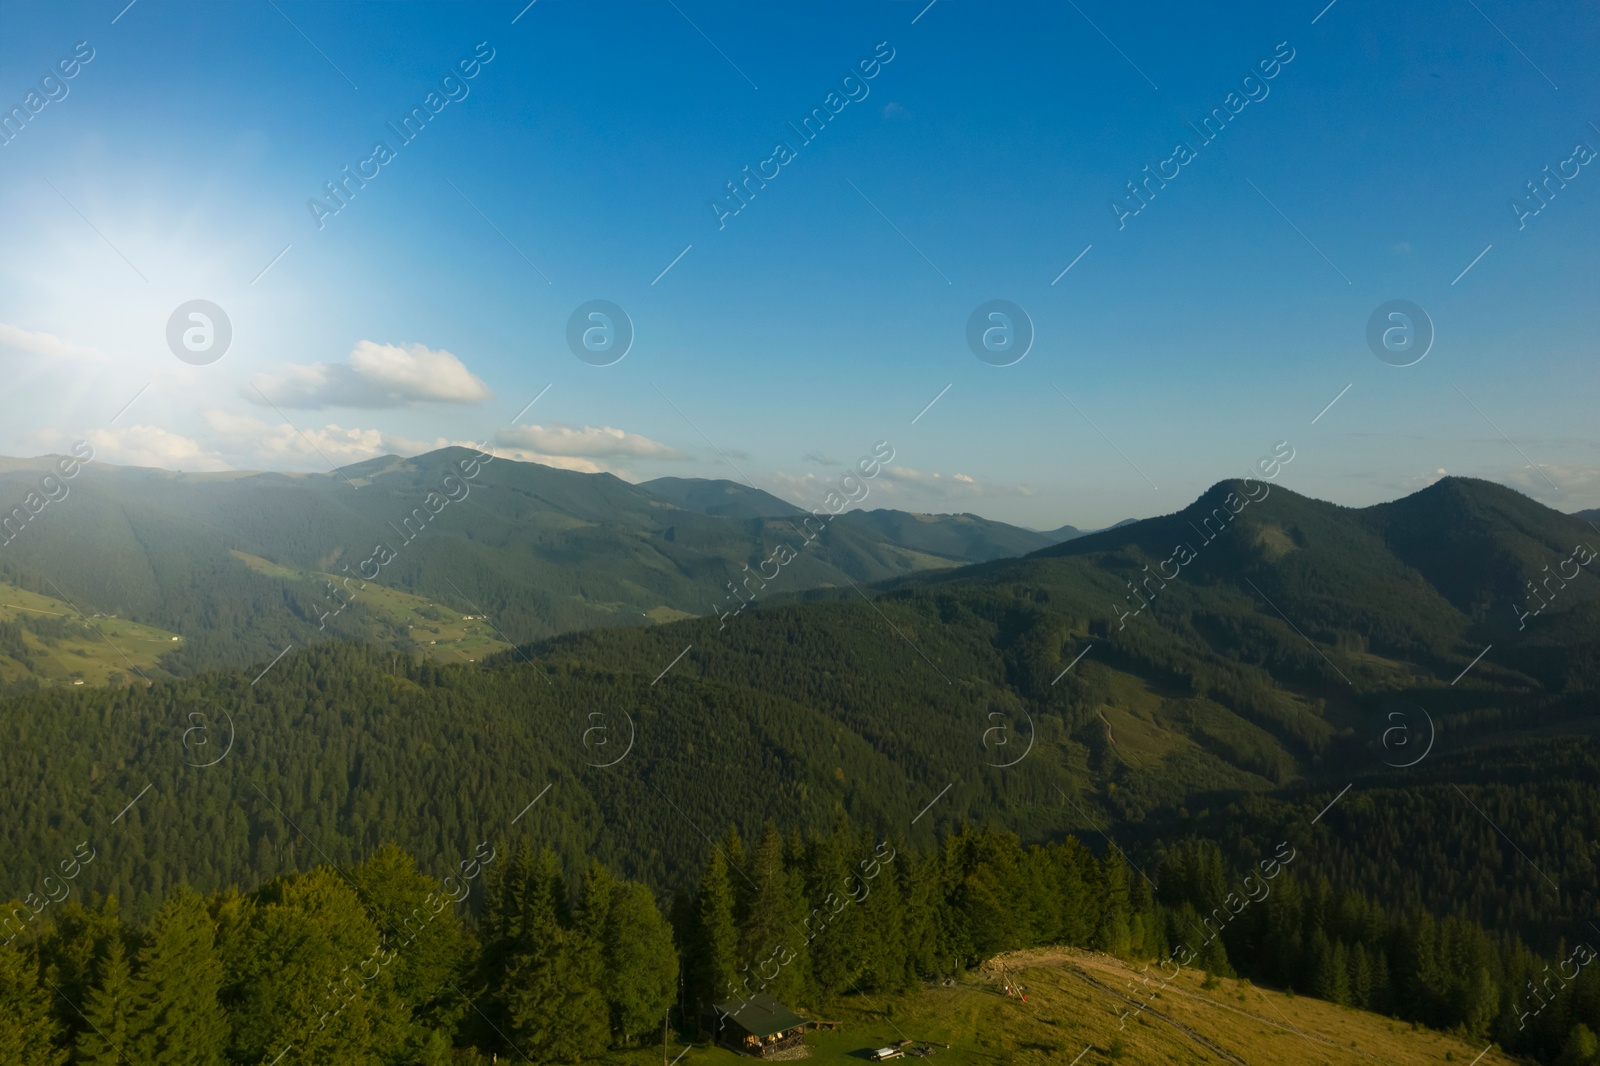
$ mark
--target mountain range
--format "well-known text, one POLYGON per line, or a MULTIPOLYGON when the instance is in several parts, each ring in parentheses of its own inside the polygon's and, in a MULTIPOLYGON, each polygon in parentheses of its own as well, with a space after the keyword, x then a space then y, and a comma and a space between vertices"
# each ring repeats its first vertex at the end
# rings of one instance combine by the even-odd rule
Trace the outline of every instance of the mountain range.
MULTIPOLYGON (((494 622, 484 642, 523 642, 577 629, 657 623, 718 612, 738 580, 794 531, 806 511, 759 490, 725 481, 670 478, 634 485, 608 474, 579 473, 505 459, 478 462, 470 449, 449 448, 407 459, 388 455, 321 475, 270 473, 196 474, 88 463, 33 518, 23 506, 58 459, 0 461, 0 500, 16 501, 0 557, 0 580, 52 599, 58 610, 133 619, 180 637, 158 668, 176 674, 269 658, 285 646, 338 636, 391 647, 428 650, 463 662, 488 645, 460 641, 417 625, 417 610, 494 622)), ((1046 535, 970 515, 926 515, 846 512, 783 573, 786 590, 860 587, 892 577, 1032 551, 1078 534, 1071 526, 1046 535)), ((0 677, 26 677, 31 671, 0 663, 0 677)))
MULTIPOLYGON (((1290 834, 1314 847, 1342 884, 1402 905, 1461 911, 1551 945, 1597 905, 1596 855, 1571 841, 1600 839, 1594 694, 1600 683, 1600 591, 1591 526, 1496 484, 1452 477, 1396 502, 1349 509, 1257 483, 1221 482, 1180 512, 965 566, 871 535, 917 519, 839 520, 773 578, 741 578, 741 609, 634 625, 592 606, 594 589, 642 595, 726 579, 793 529, 771 499, 723 482, 647 487, 518 464, 487 464, 462 504, 451 504, 382 574, 396 605, 354 592, 349 615, 393 639, 305 648, 295 636, 260 653, 204 634, 264 608, 293 619, 309 574, 341 574, 368 529, 435 485, 452 454, 347 467, 353 486, 291 475, 191 478, 153 472, 85 473, 28 558, 85 612, 119 606, 127 619, 182 636, 153 685, 20 695, 0 718, 0 777, 7 781, 9 854, 32 855, 116 810, 154 778, 164 783, 125 827, 153 855, 174 832, 199 840, 187 877, 213 887, 314 860, 299 835, 343 861, 393 837, 424 860, 489 826, 506 826, 548 785, 551 796, 524 820, 577 868, 591 854, 657 886, 683 888, 721 826, 827 828, 842 814, 866 826, 929 837, 971 820, 1040 840, 1071 831, 1088 841, 1111 827, 1137 857, 1199 832, 1246 860, 1290 834), (196 715, 228 727, 230 757, 199 774, 187 749, 196 715), (279 811, 249 799, 255 776, 315 783, 279 811), (405 628, 451 632, 452 656, 396 656, 405 628), (576 607, 531 640, 538 605, 560 599, 539 582, 553 582, 576 607), (242 851, 206 829, 222 810, 257 847, 242 851), (1530 861, 1563 889, 1557 897, 1517 891, 1530 861), (204 561, 226 586, 166 576, 204 561), (41 777, 38 749, 74 771, 41 777), (1512 822, 1518 837, 1508 846, 1493 826, 1512 822), (202 614, 162 621, 183 602, 202 614), (103 552, 80 561, 61 542, 103 552)), ((133 901, 160 889, 144 868, 122 868, 106 887, 133 901)), ((931 524, 941 544, 970 543, 965 522, 931 524)), ((7 570, 16 585, 43 575, 7 570)))

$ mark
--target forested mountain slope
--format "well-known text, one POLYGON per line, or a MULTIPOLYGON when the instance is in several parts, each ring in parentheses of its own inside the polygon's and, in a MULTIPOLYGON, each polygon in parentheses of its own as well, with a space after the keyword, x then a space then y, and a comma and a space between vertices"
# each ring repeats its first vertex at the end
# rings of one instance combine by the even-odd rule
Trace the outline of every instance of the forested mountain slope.
MULTIPOLYGON (((1519 632, 1470 581, 1450 590, 1474 609, 1465 613, 1388 545, 1396 511, 1348 511, 1280 491, 1242 515, 1136 615, 1126 583, 1171 539, 1145 522, 1040 553, 843 601, 780 605, 645 629, 584 631, 448 669, 354 646, 291 652, 254 682, 260 667, 125 690, 82 691, 9 701, 0 710, 5 787, 13 793, 7 850, 28 857, 159 779, 128 824, 162 833, 199 835, 189 878, 211 886, 276 869, 275 848, 304 849, 254 791, 301 783, 274 800, 330 854, 352 855, 403 825, 401 844, 428 856, 460 832, 509 819, 548 784, 552 791, 537 810, 569 860, 594 853, 659 886, 681 885, 709 826, 775 819, 792 826, 825 825, 842 809, 867 826, 911 825, 926 833, 970 818, 1036 838, 1113 823, 1131 841, 1156 841, 1226 808, 1249 810, 1263 835, 1360 777, 1362 790, 1438 785, 1418 803, 1476 788, 1557 788, 1590 772, 1599 605, 1586 572, 1519 632), (1541 781, 1522 774, 1523 756, 1482 757, 1484 744, 1533 744, 1540 731, 1572 734, 1570 756, 1541 781), (221 751, 228 717, 238 735, 227 759, 200 772, 202 738, 221 751)), ((1471 542, 1501 551, 1501 563, 1475 570, 1485 591, 1570 540, 1572 520, 1474 482, 1434 489, 1476 500, 1471 542)), ((1489 837, 1461 811, 1419 819, 1443 857, 1513 870, 1516 854, 1476 855, 1489 837)), ((1594 899, 1555 825, 1519 846, 1581 882, 1540 913, 1554 926, 1594 899)), ((119 873, 125 899, 156 889, 177 872, 139 868, 119 873)), ((1563 798, 1567 826, 1590 825, 1598 815, 1586 792, 1563 798)), ((1465 896, 1486 921, 1505 900, 1488 887, 1465 896)), ((1438 887, 1411 879, 1406 897, 1437 903, 1438 887)), ((1427 513, 1408 518, 1407 536, 1420 536, 1427 513)), ((1533 918, 1531 903, 1503 912, 1533 918)))
MULTIPOLYGON (((1483 1056, 1488 1036, 1569 1065, 1598 1013, 1589 972, 1530 1028, 1517 1025, 1515 988, 1538 972, 1538 959, 1496 952, 1481 931, 1452 922, 1440 928, 1298 880, 1294 847, 1282 842, 1262 883, 1270 887, 1225 935, 1245 971, 1282 992, 1237 980, 1222 940, 1200 941, 1195 922, 1222 872, 1213 852, 1180 847, 1159 868, 1160 892, 1114 850, 1099 858, 1073 839, 1024 849, 1013 835, 964 831, 922 849, 856 832, 843 821, 832 833, 783 834, 770 824, 750 843, 730 831, 707 854, 693 896, 679 895, 665 917, 647 889, 590 862, 579 879, 563 875, 551 851, 501 837, 474 843, 441 879, 390 844, 354 863, 285 873, 237 892, 173 891, 148 922, 127 923, 111 901, 65 897, 36 924, 17 926, 28 905, 8 905, 14 931, 0 949, 0 1050, 28 1066, 171 1060, 242 1063, 484 1063, 499 1054, 533 1063, 651 1063, 657 1036, 693 1063, 745 1061, 705 1042, 700 1007, 765 993, 826 1023, 804 1039, 824 1056, 854 1055, 895 1042, 960 1063, 1081 1061, 1086 1054, 1135 1063, 1300 1062, 1308 1044, 1322 1062, 1419 1064, 1483 1056), (1352 918, 1367 931, 1348 948, 1343 937, 1352 918), (1453 1029, 1451 1037, 1418 1029, 1417 1019, 1453 1029), (1484 964, 1463 974, 1462 957, 1484 964)), ((101 857, 80 849, 69 883, 101 857)))
MULTIPOLYGON (((509 641, 527 641, 581 628, 638 625, 719 611, 732 583, 797 529, 798 508, 743 488, 734 499, 762 497, 772 506, 710 506, 728 484, 669 478, 658 494, 607 474, 584 474, 505 459, 481 461, 468 449, 450 448, 409 459, 383 457, 322 476, 266 473, 190 474, 89 463, 7 536, 0 554, 0 581, 75 602, 87 612, 118 616, 169 630, 186 638, 163 664, 173 674, 270 658, 285 646, 340 636, 400 648, 410 644, 383 613, 366 610, 356 586, 367 580, 447 605, 458 614, 489 614, 509 641), (264 559, 285 573, 250 566, 239 553, 264 559)), ((966 561, 900 545, 865 527, 831 521, 825 534, 783 572, 787 589, 864 584, 904 573, 966 561)), ((10 461, 0 471, 0 500, 36 500, 43 461, 10 461)))
POLYGON ((999 558, 1023 555, 1081 534, 1070 526, 1048 533, 1041 533, 985 519, 973 514, 951 514, 931 515, 887 509, 851 511, 840 517, 841 521, 871 529, 890 542, 941 556, 972 562, 984 562, 999 558))
MULTIPOLYGON (((1212 908, 1239 871, 1291 840, 1302 885, 1224 938, 1234 963, 1276 983, 1359 1004, 1386 986, 1411 1018, 1513 1032, 1521 978, 1577 940, 1600 911, 1594 840, 1599 839, 1600 586, 1587 525, 1493 485, 1452 478, 1403 501, 1367 509, 1340 508, 1279 490, 1241 508, 1241 483, 1221 483, 1181 513, 1083 537, 1027 556, 782 603, 785 574, 741 584, 743 608, 660 626, 570 633, 455 666, 344 642, 288 651, 244 668, 131 686, 58 690, 0 701, 0 784, 9 816, 0 833, 7 872, 26 885, 79 845, 104 851, 76 887, 117 894, 132 915, 147 916, 183 882, 209 893, 329 862, 353 863, 394 837, 426 865, 455 862, 463 842, 518 832, 549 846, 572 876, 594 857, 664 893, 693 888, 712 840, 731 824, 752 836, 768 820, 793 832, 830 828, 844 814, 865 831, 923 846, 971 821, 1040 842, 1073 834, 1156 874, 1165 906, 1212 908), (1419 967, 1416 986, 1392 982, 1400 966, 1419 967)), ((1552 1056, 1578 1014, 1543 1019, 1536 1046, 1552 1056)), ((382 477, 419 473, 361 470, 364 493, 382 477)))
MULTIPOLYGON (((984 562, 998 558, 1022 555, 1083 534, 1070 524, 1050 532, 1037 532, 967 513, 931 514, 884 508, 850 510, 840 515, 838 521, 876 534, 888 543, 937 557, 967 563, 984 562)), ((640 487, 689 510, 709 515, 748 518, 794 518, 808 512, 762 491, 727 480, 660 478, 642 483, 640 487)))

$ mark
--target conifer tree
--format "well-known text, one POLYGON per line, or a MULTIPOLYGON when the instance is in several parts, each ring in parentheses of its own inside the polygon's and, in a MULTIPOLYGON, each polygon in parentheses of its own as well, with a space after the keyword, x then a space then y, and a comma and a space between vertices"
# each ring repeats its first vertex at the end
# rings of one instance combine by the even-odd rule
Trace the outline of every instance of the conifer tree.
POLYGON ((1198 957, 1198 964, 1208 974, 1219 976, 1234 976, 1234 971, 1230 963, 1225 943, 1221 935, 1212 935, 1199 946, 1198 957))
POLYGON ((29 947, 19 944, 0 944, 0 1066, 59 1066, 66 1061, 66 1053, 54 1046, 61 1030, 50 1008, 51 991, 39 983, 36 953, 29 947))
POLYGON ((392 843, 385 843, 352 870, 352 879, 361 886, 360 899, 383 938, 386 951, 380 958, 391 959, 385 968, 393 974, 396 991, 410 1008, 415 1020, 450 1032, 470 1008, 452 986, 464 979, 472 944, 462 921, 461 911, 474 891, 483 891, 484 864, 475 856, 492 856, 494 851, 481 848, 448 874, 442 884, 418 871, 414 858, 392 843))
MULTIPOLYGON (((971 935, 973 952, 980 956, 993 955, 1019 946, 1018 930, 1011 900, 995 869, 986 863, 976 865, 965 878, 961 888, 961 908, 971 935)), ((1126 936, 1124 919, 1123 941, 1126 936)))
POLYGON ((952 848, 946 848, 942 854, 930 855, 925 863, 935 889, 931 899, 935 929, 934 939, 942 973, 960 973, 976 958, 975 940, 966 909, 955 904, 961 870, 952 848))
POLYGON ((1364 944, 1358 942, 1350 952, 1350 991, 1352 1005, 1365 1009, 1372 1005, 1373 985, 1372 967, 1369 954, 1364 944))
POLYGON ((74 1062, 83 1066, 115 1066, 126 1061, 127 1049, 133 1048, 130 1020, 135 998, 131 972, 120 938, 113 938, 98 968, 97 980, 83 1003, 85 1026, 77 1035, 74 1062))
POLYGON ((1589 1027, 1580 1023, 1571 1029, 1556 1060, 1556 1066, 1591 1066, 1600 1061, 1600 1041, 1589 1027))
POLYGON ((1390 982, 1390 973, 1387 953, 1381 950, 1372 952, 1373 964, 1372 990, 1369 997, 1369 1009, 1381 1012, 1390 1012, 1393 1008, 1393 992, 1390 982))
POLYGON ((938 912, 940 900, 937 896, 936 859, 932 856, 918 855, 903 849, 897 852, 895 866, 900 872, 904 914, 902 927, 905 941, 905 981, 910 984, 921 978, 937 976, 949 972, 952 965, 947 952, 942 951, 939 939, 940 922, 938 912))
MULTIPOLYGON (((861 940, 861 970, 860 985, 862 990, 899 991, 908 987, 907 974, 908 959, 906 929, 906 906, 900 890, 900 880, 893 864, 877 863, 875 876, 868 881, 871 893, 859 908, 859 923, 853 931, 861 940)), ((862 859, 857 860, 858 871, 863 861, 876 862, 870 845, 863 841, 862 859)), ((869 864, 867 871, 875 869, 869 864)))
POLYGON ((605 986, 614 1030, 625 1045, 641 1034, 653 1031, 677 994, 678 958, 670 930, 647 887, 633 881, 614 885, 604 935, 605 986))
POLYGON ((228 1023, 218 999, 224 978, 223 964, 216 948, 212 922, 203 898, 189 889, 182 889, 168 899, 154 918, 137 958, 137 972, 133 982, 135 1004, 132 1012, 133 1046, 129 1054, 137 1060, 159 1066, 200 1066, 221 1061, 227 1041, 228 1023))
POLYGON ((1348 1004, 1350 999, 1349 976, 1349 963, 1346 949, 1342 942, 1331 941, 1319 926, 1314 932, 1311 939, 1312 957, 1312 974, 1311 995, 1336 1003, 1348 1004))
POLYGON ((1089 876, 1093 871, 1092 854, 1074 839, 1070 839, 1057 850, 1056 891, 1060 900, 1060 921, 1059 934, 1064 943, 1088 944, 1096 927, 1094 896, 1089 876))
POLYGON ((707 860, 701 879, 695 907, 694 937, 689 978, 691 1003, 699 1009, 733 998, 739 962, 739 935, 735 920, 735 895, 726 861, 720 848, 714 848, 707 860))
POLYGON ((1096 947, 1111 954, 1125 956, 1129 953, 1131 944, 1128 868, 1119 849, 1112 847, 1100 863, 1100 883, 1102 891, 1103 908, 1096 936, 1096 947))
POLYGON ((607 1045, 608 1031, 605 1000, 593 981, 585 934, 570 924, 565 889, 553 852, 546 850, 535 863, 524 864, 507 878, 521 882, 510 887, 516 908, 497 993, 510 1028, 508 1036, 520 1051, 540 1062, 571 1062, 602 1053, 607 1045))
MULTIPOLYGON (((741 989, 747 974, 751 991, 763 991, 781 1000, 798 1000, 805 995, 809 971, 803 922, 804 900, 784 861, 784 840, 769 823, 751 864, 752 887, 748 916, 742 931, 740 981, 741 989)), ((846 893, 842 884, 838 890, 842 898, 846 893)))
POLYGON ((806 894, 812 905, 808 920, 802 919, 802 926, 812 938, 809 947, 813 977, 818 992, 826 996, 842 993, 854 984, 861 965, 863 916, 860 910, 846 901, 847 864, 840 847, 850 839, 837 833, 813 838, 807 851, 805 866, 806 894), (837 903, 829 904, 830 892, 837 903))
POLYGON ((742 930, 747 925, 754 886, 749 876, 749 860, 741 837, 736 827, 730 826, 721 846, 724 859, 728 869, 729 883, 733 892, 733 917, 736 926, 742 930))
POLYGON ((1159 955, 1155 932, 1156 926, 1153 913, 1155 904, 1150 884, 1144 876, 1136 872, 1129 878, 1130 888, 1129 898, 1130 920, 1130 950, 1135 958, 1145 958, 1159 955))
POLYGON ((343 874, 324 866, 306 873, 269 882, 241 904, 226 900, 224 959, 227 972, 231 1054, 238 1062, 270 1061, 292 1043, 301 1062, 381 1063, 396 1058, 412 1035, 409 1010, 395 991, 392 967, 381 965, 387 950, 378 929, 343 874))
POLYGON ((91 990, 99 980, 99 970, 112 942, 124 938, 116 897, 101 897, 85 905, 75 898, 69 898, 54 913, 53 926, 41 936, 38 949, 42 972, 60 992, 51 995, 56 1016, 65 1029, 73 1031, 83 1023, 74 1005, 85 1003, 91 990))
MULTIPOLYGON (((600 1016, 608 1041, 617 1031, 610 996, 614 975, 609 970, 605 950, 615 891, 619 883, 609 870, 597 861, 591 861, 581 886, 578 904, 567 923, 572 932, 573 967, 580 983, 586 984, 598 993, 600 1016)), ((565 882, 558 881, 552 891, 565 892, 565 882)))

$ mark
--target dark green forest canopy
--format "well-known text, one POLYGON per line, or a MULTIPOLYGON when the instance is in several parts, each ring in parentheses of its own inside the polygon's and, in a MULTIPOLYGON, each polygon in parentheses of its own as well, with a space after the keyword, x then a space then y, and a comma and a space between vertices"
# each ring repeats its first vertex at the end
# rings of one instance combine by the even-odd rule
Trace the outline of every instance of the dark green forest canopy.
MULTIPOLYGON (((1113 849, 1100 858, 1074 840, 1024 848, 1012 833, 963 830, 919 848, 854 830, 842 818, 832 833, 785 834, 769 823, 749 845, 731 829, 710 850, 691 895, 679 894, 666 915, 648 890, 591 861, 578 878, 565 875, 553 851, 477 845, 442 879, 422 875, 406 852, 387 844, 349 866, 320 866, 207 897, 177 886, 147 923, 126 924, 111 900, 62 898, 49 914, 0 943, 0 1049, 30 1063, 110 1063, 136 1053, 141 1061, 286 1062, 442 1063, 453 1054, 511 1053, 537 1063, 574 1062, 654 1039, 658 1017, 693 1039, 700 1018, 728 1014, 762 1033, 798 1024, 788 1005, 815 1011, 850 995, 895 996, 927 980, 949 978, 1001 952, 1060 943, 1156 962, 1167 977, 1187 967, 1234 975, 1444 1028, 1550 1059, 1600 1024, 1600 981, 1586 945, 1557 960, 1562 976, 1509 937, 1493 938, 1471 922, 1391 909, 1305 874, 1300 847, 1282 840, 1239 875, 1213 843, 1188 839, 1165 851, 1152 879, 1113 849), (1549 1002, 1522 994, 1542 979, 1549 1002)), ((10 904, 14 921, 32 905, 10 904)))
MULTIPOLYGON (((450 605, 463 614, 490 612, 508 641, 526 641, 584 628, 642 625, 652 617, 708 614, 737 607, 732 587, 783 543, 808 545, 784 570, 780 591, 865 584, 926 568, 941 568, 1033 550, 1061 539, 966 515, 922 516, 879 510, 869 518, 812 519, 811 528, 826 531, 807 544, 807 510, 730 482, 669 478, 634 486, 609 474, 586 474, 501 458, 483 461, 471 449, 449 448, 407 459, 388 455, 323 476, 270 473, 191 474, 89 463, 73 481, 71 493, 0 553, 0 579, 107 614, 133 618, 182 635, 185 641, 163 661, 178 674, 269 659, 288 642, 303 644, 338 637, 407 648, 406 635, 360 601, 325 631, 318 613, 332 608, 324 574, 354 589, 363 578, 450 605), (259 573, 234 553, 258 557, 289 572, 259 573)), ((40 461, 0 461, 0 499, 20 498, 32 488, 40 461)))
MULTIPOLYGON (((314 846, 343 861, 392 836, 422 858, 447 853, 460 837, 503 831, 547 785, 550 793, 516 823, 542 833, 569 865, 591 853, 664 890, 688 884, 709 826, 827 826, 842 811, 866 825, 931 833, 969 818, 1038 840, 1113 826, 1137 851, 1229 809, 1300 810, 1365 774, 1372 785, 1450 797, 1466 787, 1555 788, 1586 773, 1597 667, 1597 580, 1586 573, 1523 631, 1490 609, 1509 582, 1581 535, 1582 525, 1499 487, 1454 479, 1386 508, 1343 509, 1280 491, 1242 511, 1174 580, 1149 584, 1149 607, 1119 624, 1110 603, 1134 603, 1127 582, 1227 497, 1224 483, 1183 514, 1086 536, 1024 559, 990 563, 846 601, 754 607, 733 618, 569 635, 506 654, 493 664, 444 668, 356 646, 324 645, 245 669, 122 689, 40 694, 0 704, 0 761, 14 816, 6 823, 7 848, 25 870, 152 787, 118 826, 153 838, 128 853, 185 855, 182 871, 157 863, 104 864, 107 889, 135 907, 181 878, 209 890, 313 862, 314 846), (1487 745, 1541 744, 1538 730, 1572 733, 1567 771, 1511 781, 1520 759, 1471 754, 1487 745), (1413 540, 1437 534, 1440 553, 1470 552, 1480 565, 1435 567, 1413 540), (1391 751, 1397 713, 1415 734, 1408 752, 1391 751), (1428 761, 1403 767, 1428 742, 1428 761)), ((1556 909, 1529 901, 1518 916, 1558 923, 1578 913, 1594 882, 1578 878, 1556 909)), ((1450 837, 1430 839, 1439 865, 1468 860, 1468 819, 1450 837)), ((1563 869, 1574 850, 1551 837, 1517 844, 1563 869)), ((1478 918, 1500 918, 1487 885, 1466 895, 1478 918)), ((1417 880, 1405 900, 1438 903, 1417 880)), ((1491 864, 1511 882, 1514 862, 1502 854, 1491 864)))
MULTIPOLYGON (((82 843, 98 853, 72 881, 79 897, 112 891, 125 918, 146 923, 186 884, 206 894, 248 889, 331 861, 347 868, 396 839, 428 876, 442 877, 481 841, 510 853, 545 848, 569 882, 595 857, 660 899, 700 886, 711 838, 731 823, 752 840, 769 820, 789 834, 831 829, 843 814, 863 832, 927 850, 966 823, 1007 829, 1027 842, 1088 841, 1103 858, 1124 850, 1163 889, 1184 840, 1201 836, 1219 847, 1206 869, 1236 873, 1290 838, 1308 900, 1281 931, 1294 952, 1223 938, 1269 981, 1337 999, 1378 1004, 1380 953, 1390 970, 1426 950, 1450 956, 1424 996, 1389 1003, 1430 1024, 1498 1025, 1533 954, 1562 959, 1598 912, 1594 842, 1600 835, 1595 695, 1600 686, 1600 582, 1587 569, 1556 585, 1547 574, 1588 538, 1583 525, 1496 486, 1452 479, 1398 503, 1354 511, 1281 492, 1233 514, 1225 482, 1184 513, 1086 536, 1032 556, 910 578, 868 592, 763 600, 734 617, 577 633, 524 645, 490 663, 444 667, 362 644, 325 643, 251 665, 130 687, 37 693, 0 702, 1 853, 17 899, 52 891, 43 881, 82 843), (1197 549, 1175 576, 1171 576, 1176 543, 1197 549), (1534 615, 1529 582, 1551 601, 1534 615)), ((1206 911, 1206 893, 1189 888, 1167 899, 1206 911)), ((1541 1054, 1567 1037, 1553 1028, 1539 1037, 1541 1054)))

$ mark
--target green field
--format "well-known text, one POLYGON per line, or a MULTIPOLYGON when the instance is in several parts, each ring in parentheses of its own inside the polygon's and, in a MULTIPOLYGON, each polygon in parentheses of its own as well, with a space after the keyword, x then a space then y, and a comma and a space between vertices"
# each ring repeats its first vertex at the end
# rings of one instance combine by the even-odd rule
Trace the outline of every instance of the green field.
MULTIPOLYGON (((370 581, 351 584, 350 609, 369 612, 377 628, 398 639, 399 646, 408 646, 441 662, 476 662, 512 646, 485 616, 463 614, 432 600, 370 581)), ((334 602, 326 587, 331 582, 342 591, 342 575, 301 570, 233 549, 230 554, 261 575, 301 584, 317 591, 320 599, 332 606, 334 602)), ((625 603, 603 603, 588 601, 586 607, 619 615, 637 613, 640 622, 659 625, 697 617, 664 604, 640 613, 625 603)))
MULTIPOLYGON (((415 649, 443 662, 476 662, 496 652, 507 650, 511 645, 499 638, 490 622, 482 616, 465 615, 427 599, 368 581, 352 584, 351 609, 363 609, 373 614, 393 632, 402 633, 415 649)), ((330 582, 342 590, 341 575, 303 571, 238 551, 231 551, 232 555, 261 574, 285 580, 303 582, 323 591, 330 582)))
MULTIPOLYGON (((1417 1066, 1447 1062, 1493 1066, 1521 1061, 1486 1047, 1488 1041, 1470 1042, 1375 1014, 1258 988, 1245 981, 1222 979, 1208 990, 1203 972, 1185 970, 1163 986, 1159 968, 1144 968, 1104 954, 1064 948, 1021 951, 989 961, 950 986, 929 985, 909 995, 894 997, 849 997, 822 1013, 801 1013, 841 1025, 807 1035, 811 1061, 819 1063, 867 1062, 872 1050, 905 1040, 933 1049, 932 1062, 944 1066, 1003 1063, 1147 1066, 1202 1066, 1219 1062, 1268 1066, 1294 1063, 1309 1066, 1417 1066), (1005 995, 1002 971, 1020 988, 1027 1001, 1005 995)), ((675 1040, 669 1047, 668 1062, 681 1053, 678 1066, 756 1061, 704 1043, 687 1045, 675 1040)), ((603 1061, 643 1066, 660 1061, 660 1045, 628 1054, 614 1053, 603 1061)), ((894 1062, 919 1063, 931 1058, 908 1054, 894 1062)))
POLYGON ((10 683, 30 677, 44 687, 122 684, 155 670, 160 657, 178 646, 182 638, 164 630, 115 617, 94 614, 84 615, 69 603, 7 584, 0 584, 0 621, 22 626, 20 637, 29 654, 27 662, 11 656, 0 656, 0 681, 10 683))

